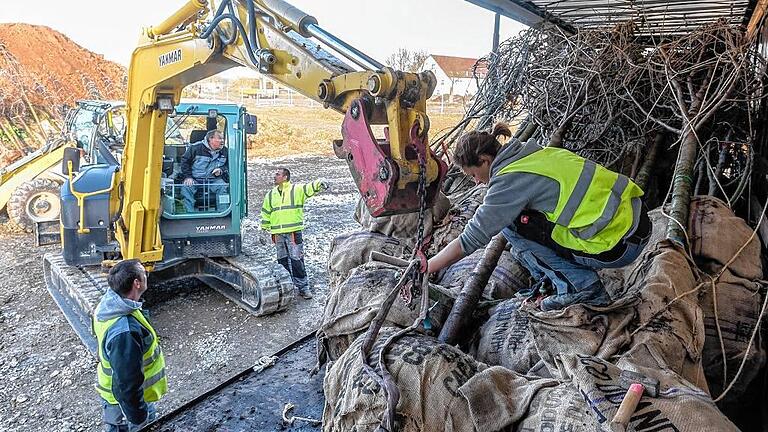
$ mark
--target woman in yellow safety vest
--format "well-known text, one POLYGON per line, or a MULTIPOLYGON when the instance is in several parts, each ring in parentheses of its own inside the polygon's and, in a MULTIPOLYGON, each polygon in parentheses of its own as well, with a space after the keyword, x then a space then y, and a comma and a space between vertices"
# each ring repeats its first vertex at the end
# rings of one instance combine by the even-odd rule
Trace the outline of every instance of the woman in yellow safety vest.
POLYGON ((501 231, 510 245, 513 256, 526 267, 538 282, 525 294, 535 296, 553 294, 541 299, 541 310, 561 309, 575 302, 602 306, 611 302, 594 269, 622 267, 635 261, 650 237, 651 224, 641 202, 643 191, 628 178, 562 148, 542 147, 534 140, 523 143, 515 139, 502 146, 498 137, 510 137, 511 133, 506 124, 497 124, 491 133, 475 131, 463 135, 458 142, 453 161, 479 183, 488 184, 488 189, 483 202, 460 236, 429 260, 429 272, 436 272, 487 245, 492 237, 501 231))

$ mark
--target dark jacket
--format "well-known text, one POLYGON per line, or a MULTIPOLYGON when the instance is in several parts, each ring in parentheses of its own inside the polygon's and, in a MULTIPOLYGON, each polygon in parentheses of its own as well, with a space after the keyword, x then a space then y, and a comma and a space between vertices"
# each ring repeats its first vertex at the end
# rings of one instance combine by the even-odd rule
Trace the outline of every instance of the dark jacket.
POLYGON ((181 171, 183 179, 190 178, 198 180, 208 180, 216 178, 220 178, 227 182, 229 181, 228 166, 228 151, 226 147, 223 147, 217 151, 212 151, 205 141, 200 141, 189 146, 183 155, 181 161, 181 171), (217 177, 212 174, 216 168, 220 168, 222 172, 221 176, 217 177))
POLYGON ((97 307, 96 314, 97 319, 104 321, 120 316, 118 320, 110 327, 104 338, 103 352, 106 360, 110 362, 112 370, 112 392, 126 417, 131 423, 140 424, 146 420, 148 414, 147 405, 144 400, 142 386, 144 381, 143 368, 143 353, 148 350, 152 340, 152 334, 133 317, 128 315, 133 311, 141 308, 141 303, 123 298, 110 289, 108 289, 97 307))

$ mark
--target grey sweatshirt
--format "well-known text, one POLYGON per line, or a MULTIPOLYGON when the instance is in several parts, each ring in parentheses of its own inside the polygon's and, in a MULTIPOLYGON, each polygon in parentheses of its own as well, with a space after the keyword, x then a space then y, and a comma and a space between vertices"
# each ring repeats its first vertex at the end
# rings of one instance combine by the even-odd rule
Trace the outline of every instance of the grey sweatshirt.
MULTIPOLYGON (((554 212, 559 198, 559 182, 548 177, 529 173, 514 172, 497 176, 498 171, 514 161, 521 159, 542 148, 534 139, 523 144, 514 138, 500 149, 490 168, 490 180, 484 200, 459 237, 463 254, 469 255, 478 249, 485 247, 493 237, 506 227, 512 225, 523 210, 527 209, 542 212, 554 212)), ((633 233, 639 219, 639 213, 635 212, 633 226, 626 235, 633 233)), ((638 203, 634 207, 639 209, 639 198, 638 203)))

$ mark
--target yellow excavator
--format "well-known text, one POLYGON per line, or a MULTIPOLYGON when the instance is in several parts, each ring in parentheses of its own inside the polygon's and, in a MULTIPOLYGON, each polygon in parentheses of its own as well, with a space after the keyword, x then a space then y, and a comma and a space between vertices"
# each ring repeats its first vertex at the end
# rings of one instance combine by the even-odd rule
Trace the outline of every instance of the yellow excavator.
MULTIPOLYGON (((264 297, 259 284, 244 280, 253 277, 242 264, 231 261, 239 251, 239 237, 229 240, 236 248, 227 248, 216 258, 194 232, 185 237, 167 226, 181 216, 169 217, 164 185, 169 182, 166 166, 168 116, 175 116, 183 87, 237 66, 249 67, 342 114, 342 139, 332 143, 336 156, 346 159, 353 178, 372 216, 380 216, 422 210, 431 204, 438 192, 447 166, 431 152, 426 138, 430 127, 425 105, 437 82, 432 72, 410 73, 387 68, 319 26, 315 18, 281 0, 190 0, 159 25, 144 29, 129 66, 126 108, 126 136, 121 162, 99 168, 78 170, 75 153, 67 152, 62 163, 69 178, 62 187, 62 228, 63 254, 45 255, 46 285, 67 315, 64 297, 77 297, 79 291, 91 290, 90 300, 68 302, 79 306, 80 335, 82 339, 97 296, 107 287, 94 266, 136 257, 150 270, 176 278, 187 272, 203 280, 223 282, 235 290, 248 291, 255 298, 264 297), (371 125, 383 125, 383 136, 373 136, 371 125), (196 259, 204 264, 190 265, 196 259), (199 248, 186 247, 197 242, 199 248)), ((229 168, 244 170, 244 165, 229 168)))

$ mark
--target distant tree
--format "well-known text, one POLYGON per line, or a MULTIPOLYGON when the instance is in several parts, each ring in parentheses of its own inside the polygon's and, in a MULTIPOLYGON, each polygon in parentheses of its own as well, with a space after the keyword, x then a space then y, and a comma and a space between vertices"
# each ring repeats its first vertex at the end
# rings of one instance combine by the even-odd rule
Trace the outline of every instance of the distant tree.
POLYGON ((416 51, 412 51, 405 48, 400 48, 395 52, 386 58, 386 64, 395 69, 410 72, 419 72, 424 63, 429 55, 426 51, 422 50, 416 51))

